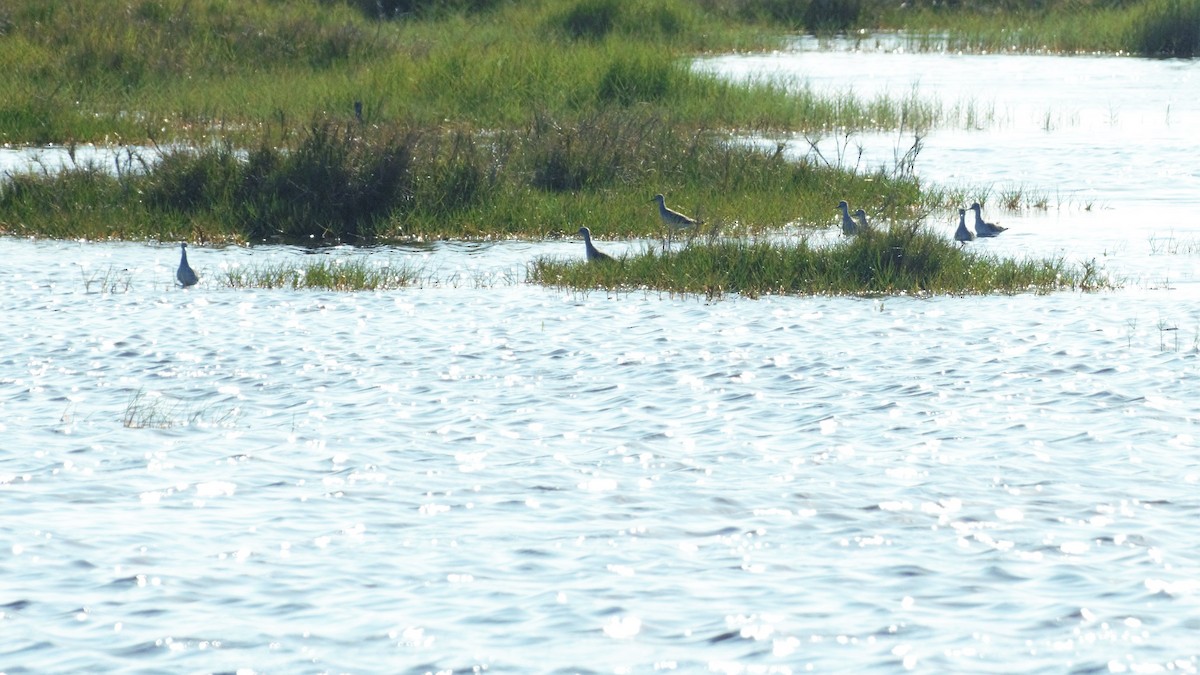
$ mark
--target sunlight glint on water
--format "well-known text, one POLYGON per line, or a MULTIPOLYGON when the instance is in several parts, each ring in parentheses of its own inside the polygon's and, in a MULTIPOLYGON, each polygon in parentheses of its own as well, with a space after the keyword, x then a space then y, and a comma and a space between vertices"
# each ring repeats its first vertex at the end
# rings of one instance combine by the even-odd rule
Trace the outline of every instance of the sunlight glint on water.
MULTIPOLYGON (((1196 194, 1160 179, 1123 195, 1106 136, 1034 131, 1050 156, 1093 155, 1060 180, 1036 162, 1028 172, 1045 191, 1091 184, 1104 209, 1067 208, 996 216, 1014 228, 997 239, 971 244, 1005 253, 1095 259, 1128 286, 1111 294, 949 298, 732 298, 712 304, 654 293, 578 294, 513 283, 534 255, 583 256, 580 241, 330 251, 323 254, 430 265, 422 287, 377 293, 229 290, 217 282, 225 265, 304 259, 305 252, 281 247, 188 250, 202 283, 186 292, 171 287, 177 247, 0 240, 5 321, 0 327, 0 501, 0 669, 6 672, 189 671, 515 672, 712 671, 972 672, 1195 671, 1200 538, 1197 531, 1200 308, 1196 280, 1200 223, 1188 217, 1196 194)), ((982 184, 1016 175, 1023 159, 978 143, 990 169, 967 169, 972 152, 962 151, 954 176, 982 184)), ((948 153, 971 134, 937 131, 928 141, 948 153)))

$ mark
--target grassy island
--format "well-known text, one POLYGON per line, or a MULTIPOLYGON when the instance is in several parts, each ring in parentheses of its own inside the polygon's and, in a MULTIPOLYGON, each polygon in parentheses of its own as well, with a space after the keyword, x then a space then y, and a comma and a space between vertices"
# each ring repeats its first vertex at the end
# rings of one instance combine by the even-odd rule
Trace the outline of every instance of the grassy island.
POLYGON ((1011 260, 967 249, 917 224, 895 225, 886 230, 873 230, 823 246, 813 245, 807 239, 785 243, 762 239, 699 242, 670 252, 651 247, 633 255, 600 262, 543 258, 530 264, 529 279, 550 286, 580 290, 599 289, 620 292, 651 290, 719 297, 729 292, 751 297, 767 294, 834 295, 918 295, 1043 292, 1067 289, 1089 291, 1111 286, 1092 263, 1074 266, 1062 260, 1011 260))

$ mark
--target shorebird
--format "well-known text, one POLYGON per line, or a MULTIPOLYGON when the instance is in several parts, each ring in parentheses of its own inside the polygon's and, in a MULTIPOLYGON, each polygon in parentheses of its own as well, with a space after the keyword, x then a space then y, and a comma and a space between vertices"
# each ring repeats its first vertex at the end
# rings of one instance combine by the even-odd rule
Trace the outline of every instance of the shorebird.
POLYGON ((977 201, 969 208, 975 212, 975 229, 978 237, 993 237, 1008 229, 992 223, 988 223, 984 221, 981 215, 981 206, 977 201))
POLYGON ((196 273, 190 266, 187 259, 186 249, 187 243, 181 243, 181 258, 176 277, 182 287, 186 287, 198 284, 199 278, 196 273))
POLYGON ((668 230, 668 236, 667 243, 670 244, 672 236, 675 231, 689 228, 703 224, 703 222, 692 218, 669 208, 665 204, 665 198, 663 194, 656 194, 653 199, 658 203, 659 214, 662 221, 666 226, 668 230))
POLYGON ((841 211, 842 215, 842 229, 845 236, 852 236, 858 233, 858 226, 850 216, 848 209, 848 203, 844 200, 839 202, 838 207, 841 211))
POLYGON ((578 232, 584 239, 586 255, 587 260, 599 262, 604 261, 613 261, 612 257, 596 248, 592 242, 589 228, 585 227, 581 227, 578 232))
POLYGON ((960 221, 958 227, 955 233, 955 239, 960 242, 960 246, 963 246, 967 242, 975 239, 975 234, 967 228, 965 221, 965 209, 959 208, 960 221))
POLYGON ((860 231, 864 232, 870 229, 867 219, 866 214, 864 210, 860 208, 855 211, 855 215, 858 220, 860 231))

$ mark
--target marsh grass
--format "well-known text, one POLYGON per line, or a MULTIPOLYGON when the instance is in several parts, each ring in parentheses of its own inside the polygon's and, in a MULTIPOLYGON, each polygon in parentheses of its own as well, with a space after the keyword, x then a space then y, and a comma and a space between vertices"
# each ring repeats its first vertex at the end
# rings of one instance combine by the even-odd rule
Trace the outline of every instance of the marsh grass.
POLYGON ((831 31, 872 30, 904 30, 908 38, 907 49, 933 51, 1091 53, 1099 52, 1184 57, 1195 55, 1200 42, 1200 4, 1193 0, 1041 0, 1032 3, 1015 0, 917 0, 901 3, 878 0, 703 0, 701 6, 708 12, 734 21, 780 25, 824 36, 831 31))
POLYGON ((143 389, 139 389, 131 394, 122 416, 122 425, 127 428, 146 429, 144 428, 164 429, 201 424, 215 426, 231 424, 238 414, 236 406, 224 410, 215 405, 201 406, 191 405, 179 400, 169 400, 158 392, 148 392, 143 389))
POLYGON ((81 267, 81 272, 86 293, 116 294, 128 292, 132 286, 132 272, 127 269, 119 269, 111 265, 102 271, 91 270, 81 267))
POLYGON ((267 128, 321 113, 352 121, 354 100, 362 100, 366 123, 394 124, 398 120, 427 128, 450 122, 497 128, 519 124, 538 108, 562 116, 610 105, 680 105, 699 124, 756 124, 766 116, 784 127, 792 110, 785 96, 720 84, 716 77, 696 75, 683 66, 681 56, 701 50, 777 45, 781 37, 753 27, 735 27, 683 0, 614 2, 557 0, 543 3, 461 2, 415 3, 411 13, 396 2, 380 2, 378 12, 356 11, 340 2, 290 3, 255 0, 231 4, 217 0, 144 0, 134 3, 100 0, 82 9, 32 0, 13 0, 3 11, 4 31, 0 46, 0 91, 16 93, 0 100, 0 142, 98 141, 107 143, 219 138, 246 147, 267 128), (715 87, 744 102, 737 106, 703 106, 715 87))
MULTIPOLYGON (((917 1, 900 10, 876 0, 628 0, 552 0, 527 4, 489 0, 320 0, 314 3, 202 0, 101 0, 83 7, 35 0, 12 0, 0 12, 0 91, 16 93, 0 99, 0 141, 144 143, 161 148, 153 153, 127 150, 113 167, 82 163, 61 172, 29 172, 0 180, 0 233, 64 238, 371 243, 453 237, 556 237, 588 224, 598 238, 660 235, 648 197, 657 191, 730 236, 823 225, 839 199, 877 205, 872 217, 903 221, 929 210, 940 198, 907 172, 785 160, 778 151, 747 148, 729 140, 729 129, 748 134, 849 129, 924 130, 949 123, 985 124, 990 112, 969 102, 949 109, 911 95, 863 100, 848 94, 834 98, 770 82, 733 83, 686 65, 695 53, 773 48, 781 43, 780 25, 827 29, 868 24, 933 30, 952 25, 967 43, 998 44, 1064 29, 1107 50, 1111 36, 1125 34, 1134 12, 1121 4, 1068 24, 1084 14, 1054 0, 1036 13, 1019 4, 966 3, 954 11, 917 1), (355 100, 364 102, 361 120, 353 113, 355 100)), ((1182 0, 1155 0, 1137 17, 1140 26, 1190 5, 1182 0)))
MULTIPOLYGON (((492 9, 499 4, 499 0, 345 0, 345 4, 355 8, 368 18, 387 19, 401 19, 415 17, 437 17, 457 12, 476 13, 485 12, 492 9)), ((320 0, 323 7, 338 4, 337 0, 320 0)))
POLYGON ((900 28, 937 49, 1099 51, 1185 56, 1195 52, 1198 8, 1195 0, 1087 3, 1052 0, 1036 3, 884 3, 877 0, 628 0, 549 0, 532 4, 489 0, 360 0, 289 3, 255 0, 230 4, 220 0, 98 0, 84 8, 38 0, 11 0, 0 13, 0 90, 11 94, 0 99, 0 141, 31 143, 94 141, 105 143, 227 139, 250 148, 270 127, 282 132, 291 122, 323 114, 352 121, 354 100, 364 102, 365 122, 433 127, 450 121, 485 128, 513 128, 541 108, 561 119, 611 105, 657 107, 693 126, 796 129, 894 123, 896 105, 848 107, 758 83, 732 84, 685 67, 686 57, 700 53, 770 49, 781 45, 784 31, 800 27, 819 32, 857 28, 900 28))
POLYGON ((1200 53, 1200 3, 1195 0, 1150 0, 1133 8, 1130 23, 1131 39, 1138 53, 1154 56, 1193 57, 1200 53))
POLYGON ((373 238, 372 225, 400 206, 412 191, 412 169, 415 135, 411 132, 380 133, 369 139, 357 134, 350 124, 339 126, 325 119, 308 125, 293 148, 281 148, 263 142, 243 156, 227 143, 200 149, 177 148, 166 151, 136 181, 141 203, 153 210, 233 224, 248 240, 295 239, 317 236, 323 239, 354 241, 373 238))
MULTIPOLYGON (((1193 353, 1200 352, 1200 326, 1196 326, 1191 332, 1190 344, 1187 339, 1185 331, 1177 320, 1159 316, 1154 326, 1157 333, 1157 348, 1159 352, 1180 352, 1182 348, 1193 353)), ((1137 339, 1141 348, 1148 341, 1147 337, 1142 335, 1138 329, 1139 320, 1134 316, 1125 321, 1126 328, 1125 335, 1128 349, 1132 349, 1133 340, 1137 339)))
POLYGON ((759 239, 726 239, 710 243, 694 243, 676 252, 661 254, 653 247, 610 263, 602 264, 541 258, 529 265, 530 282, 561 288, 625 291, 648 289, 716 298, 730 292, 752 297, 767 294, 808 295, 903 295, 1009 293, 1043 293, 1059 290, 1095 290, 1110 287, 1092 263, 1072 267, 1063 260, 1010 260, 966 250, 942 236, 915 224, 874 231, 826 246, 813 246, 805 238, 791 244, 759 239))
POLYGON ((978 201, 986 210, 992 207, 1011 212, 1030 210, 1042 211, 1072 209, 1091 211, 1097 206, 1095 200, 1071 191, 1049 191, 1018 185, 998 189, 994 187, 949 189, 941 191, 931 190, 927 196, 946 208, 956 208, 978 201), (939 194, 948 197, 938 200, 933 199, 939 194))
POLYGON ((1179 239, 1170 235, 1164 237, 1156 235, 1151 235, 1148 241, 1151 255, 1189 255, 1200 253, 1200 240, 1192 238, 1186 239, 1179 239))
POLYGON ((0 141, 13 143, 94 141, 108 144, 215 140, 251 148, 267 131, 280 134, 317 115, 354 122, 354 101, 363 101, 363 123, 431 128, 448 123, 483 128, 515 128, 541 109, 562 120, 608 107, 649 106, 695 128, 833 129, 838 127, 891 128, 935 115, 907 100, 846 102, 759 82, 735 83, 687 67, 687 59, 695 54, 779 48, 794 14, 813 30, 903 27, 918 41, 923 33, 952 30, 955 49, 1083 49, 1183 55, 1195 41, 1186 33, 1195 0, 1154 0, 1134 6, 1090 6, 1085 12, 1070 3, 1051 1, 1037 12, 1015 5, 1000 11, 966 2, 959 10, 935 9, 923 3, 905 3, 903 10, 870 0, 747 1, 549 0, 532 4, 491 0, 286 3, 258 0, 230 4, 217 0, 100 0, 82 8, 37 0, 12 0, 1 14, 0 91, 13 93, 0 99, 0 141))
POLYGON ((382 265, 366 260, 354 258, 308 261, 301 263, 281 262, 231 267, 225 270, 221 282, 232 288, 297 289, 319 289, 341 291, 366 291, 395 289, 412 285, 420 280, 422 271, 416 266, 388 264, 382 265))
POLYGON ((644 42, 660 42, 677 40, 689 32, 703 28, 700 24, 702 17, 691 8, 671 2, 653 2, 646 0, 579 0, 575 2, 558 3, 550 11, 546 23, 547 27, 572 40, 600 41, 615 36, 633 36, 644 42))
POLYGON ((1025 208, 1031 208, 1041 210, 1049 209, 1050 199, 1048 192, 1028 188, 1024 186, 1017 186, 1001 190, 998 195, 998 205, 1002 208, 1009 211, 1019 211, 1025 208))
POLYGON ((873 0, 704 0, 701 4, 708 10, 740 21, 762 23, 781 26, 794 30, 799 29, 819 34, 843 31, 861 25, 873 15, 881 11, 884 5, 873 0))
POLYGON ((873 4, 873 10, 864 14, 863 21, 874 28, 905 28, 911 37, 909 48, 953 51, 1083 53, 1120 53, 1159 57, 1188 57, 1196 55, 1200 44, 1200 4, 1194 0, 1161 0, 1094 2, 1079 2, 1072 0, 1048 0, 1035 3, 956 2, 957 10, 926 3, 906 3, 904 7, 873 4))
POLYGON ((289 147, 264 142, 246 152, 225 143, 194 147, 171 146, 147 158, 135 153, 115 172, 87 162, 56 173, 45 171, 16 174, 0 186, 0 232, 65 238, 151 238, 199 241, 347 242, 362 243, 453 237, 543 237, 572 233, 585 224, 601 237, 658 236, 662 227, 649 199, 657 191, 698 217, 725 225, 726 233, 767 231, 787 226, 820 226, 831 217, 838 198, 877 205, 898 216, 913 208, 925 198, 911 172, 888 170, 868 172, 783 157, 780 148, 755 147, 718 132, 691 129, 653 110, 609 108, 591 115, 562 119, 540 113, 513 130, 435 129, 366 126, 323 119, 303 127, 289 147))

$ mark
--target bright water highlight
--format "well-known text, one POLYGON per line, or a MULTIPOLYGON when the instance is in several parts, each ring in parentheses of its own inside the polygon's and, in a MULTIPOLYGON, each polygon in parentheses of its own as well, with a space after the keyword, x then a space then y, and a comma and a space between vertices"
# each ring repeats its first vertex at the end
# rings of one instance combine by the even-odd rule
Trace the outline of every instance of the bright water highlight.
MULTIPOLYGON (((0 371, 0 670, 7 672, 718 672, 1196 672, 1200 562, 1200 458, 1195 431, 1200 413, 1200 223, 1189 216, 1197 196, 1158 179, 1134 195, 1097 187, 1098 208, 986 214, 1013 228, 996 239, 970 243, 1003 254, 1093 259, 1125 286, 1111 293, 931 298, 731 298, 714 303, 656 293, 567 293, 523 284, 525 262, 539 255, 583 256, 582 242, 459 244, 320 253, 423 266, 427 273, 416 288, 374 293, 228 289, 218 281, 230 266, 306 259, 298 248, 189 248, 199 287, 173 288, 178 246, 0 240, 3 354, 0 371)), ((1102 133, 1067 154, 1060 132, 1020 131, 1074 165, 1058 179, 1018 147, 986 142, 990 171, 971 169, 970 180, 988 181, 1028 162, 1041 190, 1079 182, 1118 185, 1102 133)), ((1113 60, 1159 66, 1168 78, 1172 62, 1113 60)))

